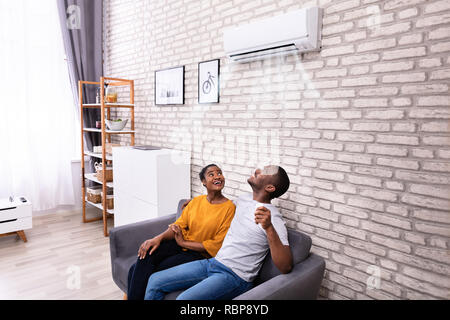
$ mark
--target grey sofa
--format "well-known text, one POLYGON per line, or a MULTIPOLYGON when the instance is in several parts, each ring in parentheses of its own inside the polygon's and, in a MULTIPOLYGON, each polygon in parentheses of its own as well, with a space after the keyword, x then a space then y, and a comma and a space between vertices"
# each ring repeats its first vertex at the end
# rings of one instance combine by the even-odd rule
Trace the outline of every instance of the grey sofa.
MULTIPOLYGON (((316 299, 320 288, 325 268, 325 262, 323 258, 310 252, 311 238, 303 233, 288 229, 288 236, 294 262, 294 266, 291 272, 287 274, 281 274, 272 262, 270 252, 266 257, 262 267, 252 289, 234 299, 241 300, 285 300, 316 299)), ((169 224, 173 222, 181 213, 181 206, 185 200, 180 200, 178 207, 178 212, 170 215, 132 224, 117 227, 110 230, 110 247, 112 275, 114 281, 122 291, 127 292, 127 283, 128 271, 132 264, 136 261, 138 248, 145 240, 155 236, 166 230, 169 224)), ((165 299, 174 299, 182 292, 180 291, 166 295, 165 299)))

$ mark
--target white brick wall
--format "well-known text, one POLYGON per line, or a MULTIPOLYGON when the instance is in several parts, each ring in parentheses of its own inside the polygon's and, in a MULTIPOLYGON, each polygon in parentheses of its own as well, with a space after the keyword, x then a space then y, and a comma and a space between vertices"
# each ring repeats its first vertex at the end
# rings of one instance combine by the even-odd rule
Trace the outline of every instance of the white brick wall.
POLYGON ((320 296, 331 299, 450 299, 450 260, 449 249, 450 227, 450 101, 449 94, 450 72, 450 7, 448 1, 418 0, 277 1, 271 0, 139 0, 105 0, 104 67, 107 76, 135 79, 137 143, 189 150, 192 154, 192 196, 204 193, 196 174, 205 163, 216 162, 221 165, 227 177, 226 195, 233 197, 250 190, 245 181, 256 165, 267 162, 280 163, 288 171, 292 182, 289 192, 277 201, 289 227, 303 231, 313 237, 313 251, 326 259, 327 267, 320 296), (222 32, 225 27, 315 4, 324 8, 323 51, 234 65, 223 55, 222 32), (185 65, 185 106, 154 106, 154 71, 159 69, 185 65), (202 105, 197 104, 197 68, 200 61, 221 58, 221 81, 220 104, 202 105), (366 285, 374 266, 379 268, 381 277, 379 289, 366 285))

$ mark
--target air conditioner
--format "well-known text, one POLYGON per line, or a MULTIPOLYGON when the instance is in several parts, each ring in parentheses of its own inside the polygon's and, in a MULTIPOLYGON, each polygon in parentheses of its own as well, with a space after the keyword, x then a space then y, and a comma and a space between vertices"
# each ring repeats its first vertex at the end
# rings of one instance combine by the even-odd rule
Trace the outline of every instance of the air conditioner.
POLYGON ((262 59, 270 56, 281 55, 320 50, 321 44, 322 9, 318 7, 311 7, 293 11, 280 15, 253 22, 243 25, 226 29, 223 31, 224 47, 225 51, 228 57, 233 60, 239 62, 245 62, 262 59))

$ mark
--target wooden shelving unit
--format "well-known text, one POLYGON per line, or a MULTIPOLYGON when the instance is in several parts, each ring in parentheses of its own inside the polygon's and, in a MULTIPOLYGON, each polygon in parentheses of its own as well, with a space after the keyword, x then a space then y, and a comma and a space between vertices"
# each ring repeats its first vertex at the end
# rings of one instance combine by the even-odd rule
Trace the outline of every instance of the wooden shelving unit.
MULTIPOLYGON (((106 77, 101 77, 99 82, 87 81, 79 81, 78 83, 81 120, 81 159, 84 159, 85 155, 99 159, 102 161, 104 168, 108 162, 112 161, 112 156, 106 153, 106 142, 111 143, 111 135, 124 134, 130 135, 131 139, 130 145, 134 145, 135 139, 134 106, 134 80, 121 79, 106 77), (105 120, 109 120, 111 115, 111 108, 124 108, 129 109, 130 115, 130 130, 113 131, 107 129, 105 120), (129 88, 129 103, 124 102, 108 103, 105 100, 105 93, 103 89, 106 83, 109 86, 120 86, 129 88), (85 128, 83 120, 83 111, 88 108, 101 108, 101 129, 93 128, 85 128), (102 153, 95 153, 89 150, 85 150, 83 137, 85 132, 96 132, 101 134, 102 153), (83 103, 83 85, 94 85, 102 88, 100 97, 102 103, 83 103)), ((84 223, 103 220, 103 228, 104 236, 108 236, 107 218, 114 214, 114 209, 107 209, 106 198, 108 188, 112 188, 114 183, 106 181, 106 170, 102 170, 102 179, 99 180, 94 173, 85 173, 84 161, 81 161, 82 181, 82 218, 84 223), (102 185, 103 196, 101 203, 94 203, 87 200, 86 191, 86 179, 102 185), (102 210, 102 217, 86 219, 86 203, 102 210)))

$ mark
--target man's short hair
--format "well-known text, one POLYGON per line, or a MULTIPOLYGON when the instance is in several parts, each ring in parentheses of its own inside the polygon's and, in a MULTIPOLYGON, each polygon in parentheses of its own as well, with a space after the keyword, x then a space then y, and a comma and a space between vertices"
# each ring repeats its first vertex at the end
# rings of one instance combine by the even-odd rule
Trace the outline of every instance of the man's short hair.
POLYGON ((281 196, 288 190, 290 185, 290 181, 288 176, 285 170, 280 166, 278 166, 278 171, 275 175, 273 184, 275 187, 275 191, 270 195, 271 199, 277 198, 281 196))

